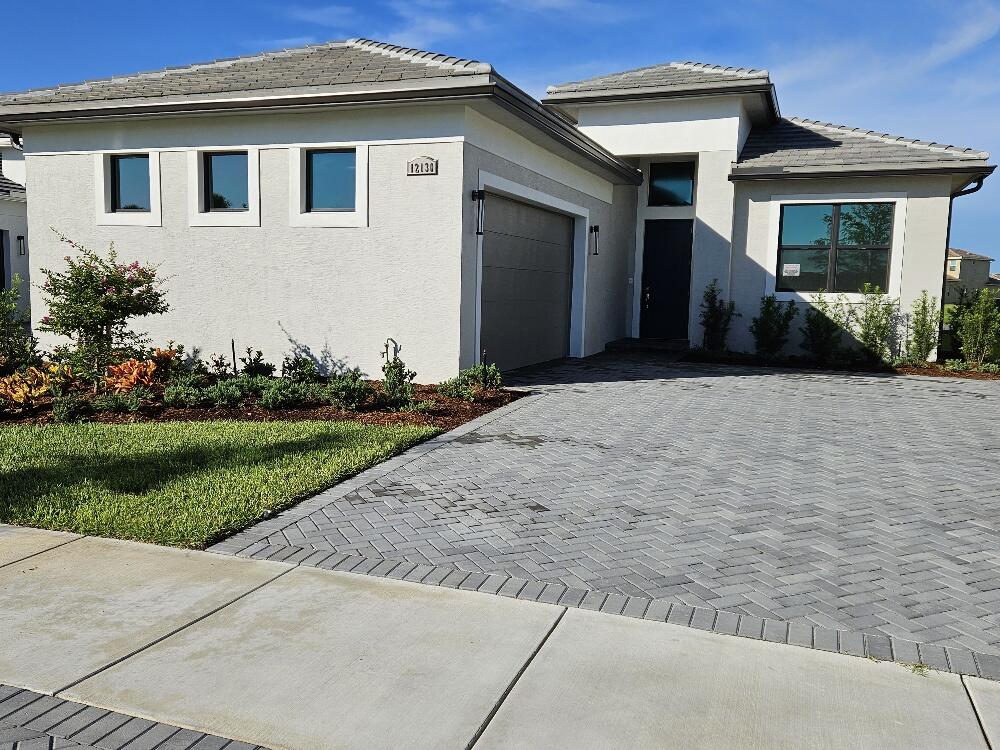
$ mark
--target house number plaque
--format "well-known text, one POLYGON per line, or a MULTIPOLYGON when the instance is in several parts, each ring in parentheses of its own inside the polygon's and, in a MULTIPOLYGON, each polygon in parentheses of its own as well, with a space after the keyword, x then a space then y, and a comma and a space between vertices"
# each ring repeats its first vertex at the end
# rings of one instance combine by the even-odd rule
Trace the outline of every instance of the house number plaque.
POLYGON ((438 174, 438 160, 427 156, 423 156, 411 160, 407 162, 407 176, 429 176, 438 174))

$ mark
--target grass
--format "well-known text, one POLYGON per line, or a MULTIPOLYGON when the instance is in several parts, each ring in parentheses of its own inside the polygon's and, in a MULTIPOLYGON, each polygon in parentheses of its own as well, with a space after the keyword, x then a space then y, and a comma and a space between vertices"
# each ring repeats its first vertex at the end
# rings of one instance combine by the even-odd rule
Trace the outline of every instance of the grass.
POLYGON ((202 547, 389 457, 437 432, 432 428, 402 425, 377 426, 351 422, 260 422, 216 421, 46 426, 15 426, 0 428, 0 522, 185 547, 202 547))

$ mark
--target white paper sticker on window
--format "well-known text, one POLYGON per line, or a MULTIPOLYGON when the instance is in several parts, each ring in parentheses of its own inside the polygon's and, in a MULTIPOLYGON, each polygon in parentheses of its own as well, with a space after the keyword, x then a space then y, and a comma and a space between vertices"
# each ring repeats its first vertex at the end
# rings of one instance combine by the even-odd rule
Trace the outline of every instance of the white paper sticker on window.
POLYGON ((782 271, 782 276, 787 277, 800 277, 800 264, 783 264, 782 271))

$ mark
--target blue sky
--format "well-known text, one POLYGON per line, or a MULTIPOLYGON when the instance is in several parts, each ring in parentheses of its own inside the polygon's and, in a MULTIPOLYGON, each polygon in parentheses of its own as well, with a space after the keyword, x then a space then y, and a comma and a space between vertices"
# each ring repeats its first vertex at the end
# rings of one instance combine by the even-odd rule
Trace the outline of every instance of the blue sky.
MULTIPOLYGON (((5 64, 0 71, 0 90, 7 91, 214 59, 359 35, 491 62, 506 77, 539 97, 547 84, 667 61, 685 60, 770 69, 784 113, 991 151, 1000 161, 1000 0, 815 1, 705 0, 698 2, 606 2, 602 0, 494 0, 486 4, 458 0, 370 0, 366 2, 256 2, 252 0, 185 0, 123 4, 97 1, 25 3, 7 21, 21 28, 6 35, 5 64)), ((1000 258, 1000 173, 979 193, 956 201, 952 244, 1000 258)))

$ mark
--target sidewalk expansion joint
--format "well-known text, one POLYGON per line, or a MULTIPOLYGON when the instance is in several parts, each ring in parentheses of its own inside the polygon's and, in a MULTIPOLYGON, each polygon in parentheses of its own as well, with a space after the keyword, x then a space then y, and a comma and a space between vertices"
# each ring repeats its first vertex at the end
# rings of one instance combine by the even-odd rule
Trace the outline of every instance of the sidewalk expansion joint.
POLYGON ((983 736, 987 750, 997 750, 991 742, 979 709, 972 694, 967 683, 967 676, 961 675, 960 681, 967 697, 968 697, 972 710, 983 736))
POLYGON ((86 535, 80 535, 76 537, 39 551, 18 559, 5 563, 0 564, 0 568, 3 568, 23 562, 63 547, 86 538, 86 535))

